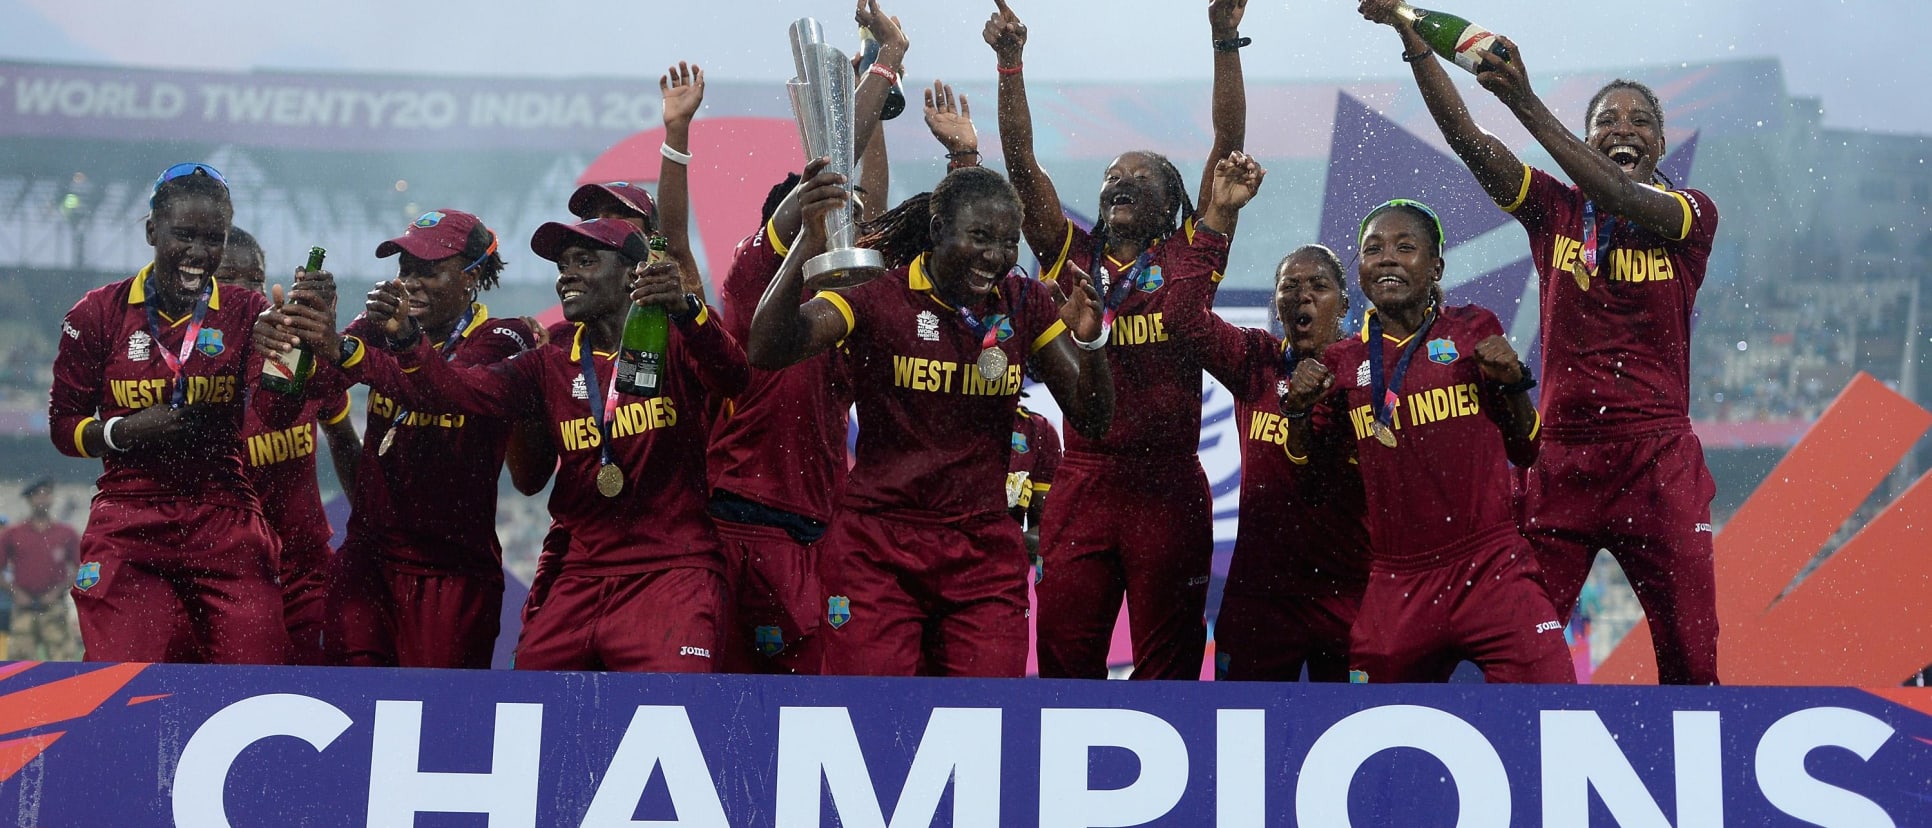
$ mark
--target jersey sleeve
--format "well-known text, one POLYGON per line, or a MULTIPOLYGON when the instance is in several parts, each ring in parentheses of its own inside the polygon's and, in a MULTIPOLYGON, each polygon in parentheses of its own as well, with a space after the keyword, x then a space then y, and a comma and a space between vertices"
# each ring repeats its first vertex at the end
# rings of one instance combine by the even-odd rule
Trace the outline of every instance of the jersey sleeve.
POLYGON ((495 363, 530 349, 535 340, 535 335, 522 319, 491 318, 486 320, 471 334, 470 345, 461 349, 450 362, 455 365, 466 367, 495 363))
MULTIPOLYGON (((1541 413, 1532 406, 1532 415, 1536 420, 1526 437, 1515 437, 1515 425, 1511 420, 1506 393, 1502 393, 1498 384, 1481 377, 1479 372, 1479 394, 1480 404, 1489 417, 1496 425, 1504 440, 1506 454, 1511 464, 1524 469, 1533 464, 1539 452, 1541 413)), ((1471 353, 1475 344, 1495 335, 1502 335, 1504 331, 1498 318, 1486 309, 1474 307, 1476 314, 1472 321, 1471 353)))
POLYGON ((680 321, 674 326, 683 340, 682 356, 686 369, 694 374, 710 393, 723 397, 733 397, 743 392, 749 383, 750 371, 744 352, 738 342, 724 326, 707 304, 693 317, 680 321))
POLYGON ((101 306, 104 299, 111 301, 114 297, 113 292, 99 292, 86 295, 69 311, 62 321, 53 371, 53 380, 49 400, 49 436, 56 448, 68 456, 90 458, 80 437, 86 426, 95 421, 110 347, 108 326, 101 306))
POLYGON ((507 359, 485 365, 465 365, 459 360, 448 361, 423 337, 414 347, 398 355, 366 346, 360 358, 347 369, 353 377, 376 391, 402 401, 410 408, 506 418, 532 416, 543 410, 543 386, 542 351, 525 351, 507 359))
POLYGON ((1068 334, 1068 328, 1060 316, 1058 305, 1054 301, 1049 288, 1042 282, 1031 279, 1021 279, 1024 293, 1020 298, 1021 318, 1017 323, 1024 325, 1024 331, 1016 328, 1015 333, 1026 337, 1027 345, 1026 354, 1030 357, 1059 337, 1068 334))
POLYGON ((720 291, 722 305, 719 316, 724 328, 741 342, 749 338, 751 323, 757 304, 782 264, 786 250, 769 223, 764 228, 742 240, 735 250, 732 262, 720 291))
POLYGON ((1272 335, 1263 330, 1237 327, 1210 311, 1205 314, 1206 319, 1199 345, 1203 367, 1238 400, 1252 403, 1268 392, 1266 371, 1269 361, 1280 358, 1279 348, 1272 335))
POLYGON ((1718 209, 1714 201, 1700 190, 1688 189, 1667 191, 1682 201, 1686 214, 1682 233, 1672 244, 1673 249, 1682 260, 1693 287, 1700 288, 1706 272, 1706 267, 1713 246, 1719 220, 1718 209))
POLYGON ((1070 271, 1066 266, 1069 262, 1090 273, 1092 269, 1092 238, 1089 232, 1080 228, 1070 219, 1066 219, 1066 228, 1060 247, 1056 250, 1034 251, 1040 260, 1040 280, 1044 282, 1059 282, 1062 291, 1070 291, 1074 288, 1069 281, 1070 271))
POLYGON ((1546 172, 1524 164, 1522 180, 1514 200, 1498 205, 1517 220, 1533 238, 1543 237, 1553 228, 1558 212, 1557 208, 1570 198, 1570 188, 1546 172))

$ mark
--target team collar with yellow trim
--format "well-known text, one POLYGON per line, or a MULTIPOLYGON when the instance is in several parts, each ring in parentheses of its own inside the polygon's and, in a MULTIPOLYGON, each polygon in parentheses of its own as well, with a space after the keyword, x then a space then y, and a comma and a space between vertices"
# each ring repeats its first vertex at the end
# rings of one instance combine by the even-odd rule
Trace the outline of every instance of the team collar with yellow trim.
MULTIPOLYGON (((1369 330, 1368 317, 1376 313, 1377 309, 1372 306, 1365 311, 1362 325, 1359 334, 1360 341, 1365 343, 1369 341, 1369 330)), ((1385 340, 1399 346, 1405 345, 1416 335, 1412 331, 1409 336, 1398 339, 1388 334, 1382 334, 1385 340)), ((1435 303, 1425 313, 1425 322, 1431 313, 1440 315, 1441 310, 1440 303, 1435 303)))
MULTIPOLYGON (((472 302, 470 307, 471 315, 471 320, 461 333, 462 338, 466 340, 489 319, 489 310, 486 304, 479 302, 472 302)), ((440 347, 440 343, 431 343, 440 347)))
MULTIPOLYGON (((133 305, 145 304, 146 298, 146 281, 154 267, 151 263, 142 268, 135 276, 129 293, 128 304, 133 305)), ((209 310, 219 310, 221 290, 219 284, 210 286, 209 310)))
MULTIPOLYGON (((570 358, 573 363, 581 360, 584 332, 586 327, 584 323, 575 323, 575 330, 570 351, 570 358)), ((593 350, 593 354, 603 357, 613 357, 615 352, 605 352, 593 350)))
MULTIPOLYGON (((919 257, 915 258, 908 267, 907 276, 907 285, 909 289, 923 294, 940 306, 950 311, 958 311, 957 307, 946 302, 937 295, 935 287, 925 272, 925 263, 930 253, 922 253, 919 257)), ((999 286, 1004 277, 994 279, 992 297, 1004 298, 999 286)))

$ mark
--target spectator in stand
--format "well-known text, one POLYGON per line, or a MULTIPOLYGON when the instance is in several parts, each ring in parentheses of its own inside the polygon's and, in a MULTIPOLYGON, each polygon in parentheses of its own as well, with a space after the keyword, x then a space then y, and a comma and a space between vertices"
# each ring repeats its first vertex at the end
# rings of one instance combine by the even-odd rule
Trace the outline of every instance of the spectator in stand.
POLYGON ((13 605, 6 656, 11 660, 76 661, 81 656, 69 592, 77 570, 79 534, 71 527, 53 520, 51 513, 54 485, 52 479, 39 479, 21 491, 31 510, 29 518, 0 532, 0 559, 8 569, 13 605))

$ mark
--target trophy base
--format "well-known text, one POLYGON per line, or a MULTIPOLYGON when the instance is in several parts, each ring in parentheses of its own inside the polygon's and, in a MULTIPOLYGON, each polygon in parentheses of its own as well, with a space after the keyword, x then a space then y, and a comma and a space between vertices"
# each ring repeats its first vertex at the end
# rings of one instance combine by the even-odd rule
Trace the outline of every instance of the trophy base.
POLYGON ((842 248, 823 253, 807 261, 803 268, 806 285, 813 289, 836 289, 853 287, 870 281, 885 272, 883 256, 879 251, 865 248, 842 248))

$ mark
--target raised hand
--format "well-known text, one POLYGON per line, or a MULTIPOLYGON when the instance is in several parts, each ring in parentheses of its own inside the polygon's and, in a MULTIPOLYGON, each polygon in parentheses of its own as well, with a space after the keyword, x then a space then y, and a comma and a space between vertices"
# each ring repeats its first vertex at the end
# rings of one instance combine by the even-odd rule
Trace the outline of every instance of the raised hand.
POLYGON ((1533 95, 1520 48, 1510 38, 1499 36, 1496 45, 1506 48, 1512 59, 1503 60, 1488 48, 1474 52, 1483 65, 1477 73, 1478 83, 1505 103, 1513 105, 1533 95))
POLYGON ((1236 150, 1217 162, 1215 167, 1213 200, 1216 204, 1232 209, 1238 210, 1246 206, 1255 196, 1267 173, 1252 156, 1236 150))
POLYGON ((964 94, 955 94, 953 88, 939 80, 935 80, 932 87, 924 92, 925 121, 934 138, 952 155, 979 152, 979 142, 976 128, 972 120, 968 100, 964 94))
POLYGON ((415 329, 407 311, 407 295, 399 279, 379 283, 366 295, 364 317, 368 321, 378 326, 389 339, 396 340, 413 338, 403 335, 415 329))
POLYGON ((1474 356, 1485 378, 1504 385, 1512 385, 1522 381, 1524 368, 1518 356, 1506 338, 1501 335, 1491 335, 1477 344, 1474 356))
POLYGON ((995 0, 997 9, 989 18, 983 29, 983 39, 995 51, 1000 67, 1008 68, 1020 65, 1027 36, 1026 26, 1008 6, 1004 0, 995 0))
POLYGON ((1056 299, 1060 301, 1061 318, 1078 341, 1094 342, 1102 333, 1102 310, 1099 296, 1088 274, 1069 260, 1063 267, 1065 275, 1060 278, 1064 281, 1070 278, 1075 286, 1071 295, 1061 295, 1059 285, 1054 285, 1056 299))
POLYGON ((1373 23, 1395 26, 1399 24, 1401 19, 1396 12, 1400 0, 1359 0, 1358 11, 1364 18, 1373 23))
POLYGON ((1333 375, 1319 359, 1305 358, 1298 363, 1290 379, 1288 390, 1281 396, 1280 407, 1283 412, 1299 414, 1308 411, 1326 394, 1333 384, 1333 375))
POLYGON ((831 163, 829 158, 821 157, 810 162, 805 168, 797 196, 801 219, 801 239, 795 247, 799 250, 815 254, 823 249, 826 243, 825 234, 825 216, 836 210, 848 209, 851 197, 846 187, 847 178, 825 168, 831 163))
POLYGON ((878 0, 858 0, 854 20, 859 26, 870 30, 874 37, 879 40, 881 52, 880 61, 889 61, 887 65, 896 71, 904 71, 900 64, 910 44, 896 16, 886 15, 880 8, 878 0))
POLYGON ((1215 39, 1229 39, 1237 36, 1240 24, 1245 12, 1246 0, 1210 0, 1208 7, 1208 14, 1211 30, 1215 39))
POLYGON ((633 271, 631 301, 639 307, 658 305, 673 313, 683 313, 687 307, 682 279, 681 267, 673 257, 653 264, 638 263, 633 271))
POLYGON ((702 104, 705 90, 704 74, 700 66, 683 62, 668 68, 666 74, 660 77, 660 88, 663 98, 663 122, 668 127, 689 124, 702 104))

